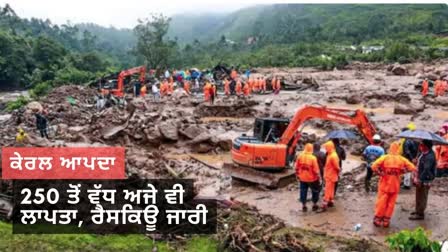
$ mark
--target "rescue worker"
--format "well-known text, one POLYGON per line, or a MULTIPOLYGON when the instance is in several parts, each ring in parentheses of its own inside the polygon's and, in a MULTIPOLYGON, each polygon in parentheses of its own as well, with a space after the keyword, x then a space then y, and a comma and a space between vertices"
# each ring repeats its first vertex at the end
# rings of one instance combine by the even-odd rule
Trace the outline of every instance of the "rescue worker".
MULTIPOLYGON (((399 153, 409 161, 414 163, 415 165, 415 160, 417 156, 418 152, 418 144, 414 141, 415 140, 402 138, 400 141, 400 149, 399 153)), ((411 173, 405 173, 403 177, 403 189, 408 190, 410 189, 412 184, 411 173)), ((416 128, 415 124, 411 122, 406 126, 407 127, 402 129, 402 131, 411 130, 415 130, 416 128)))
POLYGON ((250 87, 247 81, 244 85, 243 90, 244 97, 245 95, 246 97, 250 95, 250 87))
POLYGON ((224 92, 226 96, 229 96, 230 94, 230 83, 228 79, 226 77, 224 80, 224 92))
POLYGON ((252 77, 250 78, 249 78, 247 82, 248 82, 250 88, 253 92, 254 85, 254 81, 252 77))
POLYGON ((436 170, 437 164, 434 151, 432 149, 433 143, 429 140, 424 140, 420 143, 419 148, 420 153, 418 157, 417 168, 417 172, 414 177, 414 181, 416 188, 415 208, 415 212, 412 212, 409 218, 411 220, 423 220, 425 217, 425 210, 427 206, 429 190, 432 182, 436 176, 436 170))
POLYGON ((275 92, 276 84, 276 79, 274 75, 271 80, 271 87, 273 91, 274 92, 275 92))
POLYGON ((311 189, 312 199, 313 204, 312 209, 313 211, 317 211, 318 207, 317 203, 319 199, 320 186, 319 183, 319 175, 320 171, 317 159, 313 154, 313 146, 311 143, 307 143, 304 148, 304 150, 298 157, 295 164, 296 172, 296 176, 300 183, 300 190, 299 197, 302 204, 302 211, 305 212, 307 211, 306 201, 307 202, 308 189, 311 189))
POLYGON ((266 85, 266 78, 264 77, 263 76, 261 86, 261 90, 264 94, 265 93, 267 88, 266 85))
POLYGON ((235 91, 238 96, 242 94, 242 85, 240 80, 238 79, 236 83, 235 91))
POLYGON ((210 98, 210 104, 213 105, 214 103, 214 102, 216 95, 216 85, 214 84, 213 83, 209 89, 210 95, 209 94, 210 98))
POLYGON ((441 82, 440 80, 436 80, 434 83, 434 96, 436 97, 440 95, 441 94, 439 94, 441 90, 440 91, 441 87, 441 82))
POLYGON ((423 97, 427 96, 429 88, 429 83, 427 78, 425 78, 425 79, 422 83, 422 90, 421 92, 423 97))
POLYGON ((209 101, 210 99, 210 95, 212 87, 210 82, 208 81, 206 81, 206 85, 205 83, 203 90, 204 98, 205 101, 209 101))
POLYGON ((171 76, 170 79, 168 83, 168 89, 167 93, 170 95, 173 93, 174 89, 174 84, 173 79, 171 76))
POLYGON ((258 78, 254 80, 253 88, 253 92, 255 93, 259 91, 259 86, 260 82, 259 78, 258 78))
POLYGON ((147 92, 147 89, 146 84, 143 84, 140 90, 140 93, 142 97, 145 97, 147 92))
POLYGON ((281 81, 279 77, 276 81, 275 89, 275 93, 276 95, 280 93, 281 87, 281 81))
POLYGON ((323 203, 322 207, 321 212, 326 211, 328 207, 333 207, 334 205, 335 186, 338 181, 339 173, 340 169, 339 164, 339 158, 336 151, 334 144, 331 140, 323 144, 327 154, 326 161, 324 169, 324 173, 325 187, 323 203))
POLYGON ((184 83, 183 88, 185 92, 189 95, 191 94, 190 89, 190 81, 186 80, 184 80, 184 83))
POLYGON ((372 164, 372 170, 380 176, 377 198, 375 209, 375 216, 373 222, 374 225, 378 227, 382 225, 386 228, 390 226, 390 220, 392 216, 400 188, 400 176, 408 171, 416 171, 415 165, 405 158, 399 155, 399 143, 395 142, 390 145, 388 154, 381 157, 372 164))
POLYGON ((326 160, 326 154, 322 151, 320 149, 321 147, 319 143, 314 143, 313 148, 313 154, 317 159, 319 167, 320 172, 320 176, 323 180, 324 176, 324 168, 326 160))
POLYGON ((370 192, 370 183, 373 173, 371 166, 373 162, 377 160, 377 159, 385 154, 383 147, 381 147, 381 137, 377 134, 376 133, 373 137, 373 144, 370 145, 366 147, 363 153, 364 160, 366 160, 367 164, 366 166, 367 170, 367 174, 365 180, 365 188, 366 192, 370 192))
POLYGON ((140 82, 141 81, 135 81, 134 84, 134 97, 139 97, 140 95, 140 93, 142 85, 140 82))
MULTIPOLYGON (((442 145, 438 145, 435 147, 435 151, 437 163, 437 169, 436 176, 439 177, 447 176, 448 174, 448 146, 442 145)), ((439 135, 445 139, 447 142, 448 140, 448 131, 444 129, 439 130, 439 135)))
POLYGON ((35 113, 36 121, 36 126, 39 131, 42 138, 44 138, 44 137, 48 139, 49 138, 47 132, 47 119, 41 114, 37 112, 35 113))
POLYGON ((162 83, 160 87, 160 94, 162 97, 168 94, 168 83, 166 79, 162 82, 162 83))
POLYGON ((21 146, 23 146, 28 140, 28 134, 24 133, 26 132, 21 128, 20 127, 16 136, 16 142, 21 146))

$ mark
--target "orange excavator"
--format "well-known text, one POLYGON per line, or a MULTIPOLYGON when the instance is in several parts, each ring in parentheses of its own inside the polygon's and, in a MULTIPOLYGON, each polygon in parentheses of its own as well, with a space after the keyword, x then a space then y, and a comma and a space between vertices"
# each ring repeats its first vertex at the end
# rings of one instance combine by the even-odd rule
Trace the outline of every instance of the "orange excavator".
POLYGON ((124 70, 119 73, 118 78, 116 85, 112 85, 111 87, 107 88, 102 88, 102 91, 106 93, 110 93, 115 96, 119 97, 123 97, 125 92, 124 91, 124 81, 126 77, 136 74, 139 74, 139 80, 142 84, 145 82, 145 78, 146 70, 145 66, 138 66, 140 67, 135 67, 130 69, 124 70))
POLYGON ((313 119, 317 119, 337 122, 343 124, 348 124, 356 126, 369 143, 373 143, 373 137, 376 131, 375 128, 366 115, 362 110, 357 110, 337 109, 318 106, 305 106, 297 111, 293 118, 290 120, 286 118, 256 118, 253 136, 249 137, 244 135, 234 139, 231 152, 233 164, 226 164, 225 167, 230 173, 232 177, 244 180, 274 188, 280 185, 282 179, 288 182, 289 177, 295 178, 293 169, 285 169, 292 166, 294 160, 297 144, 301 136, 301 130, 298 129, 306 122, 313 119))

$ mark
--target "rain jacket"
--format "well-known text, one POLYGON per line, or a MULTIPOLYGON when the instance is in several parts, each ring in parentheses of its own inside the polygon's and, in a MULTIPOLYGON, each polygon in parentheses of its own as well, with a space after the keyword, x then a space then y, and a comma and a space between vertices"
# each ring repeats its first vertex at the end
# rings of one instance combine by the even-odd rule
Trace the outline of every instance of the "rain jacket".
POLYGON ((417 164, 418 168, 418 178, 420 182, 424 183, 428 183, 433 181, 436 175, 436 170, 437 164, 434 152, 431 148, 426 153, 422 153, 419 155, 417 164))
POLYGON ((26 139, 28 135, 25 133, 23 129, 19 129, 19 133, 16 136, 16 142, 21 143, 26 139))
POLYGON ((319 166, 317 160, 317 159, 313 154, 313 145, 309 143, 307 145, 306 143, 304 150, 298 157, 296 161, 295 168, 296 166, 296 175, 298 179, 302 182, 314 182, 318 180, 319 180, 319 172, 320 174, 319 166))
POLYGON ((338 154, 337 154, 334 143, 332 141, 328 141, 328 142, 324 144, 327 153, 327 157, 324 170, 324 177, 326 181, 328 180, 333 182, 337 182, 340 169, 339 160, 338 154))
POLYGON ((395 142, 390 145, 388 154, 381 157, 375 161, 372 165, 372 170, 380 175, 379 188, 378 186, 379 191, 387 192, 392 193, 399 193, 401 178, 400 180, 401 175, 409 171, 416 171, 415 165, 405 158, 399 155, 399 144, 395 142))
MULTIPOLYGON (((437 168, 442 169, 448 169, 448 146, 440 145, 439 145, 435 147, 435 151, 437 163, 437 168)), ((448 141, 448 134, 445 134, 444 137, 445 140, 448 141)))

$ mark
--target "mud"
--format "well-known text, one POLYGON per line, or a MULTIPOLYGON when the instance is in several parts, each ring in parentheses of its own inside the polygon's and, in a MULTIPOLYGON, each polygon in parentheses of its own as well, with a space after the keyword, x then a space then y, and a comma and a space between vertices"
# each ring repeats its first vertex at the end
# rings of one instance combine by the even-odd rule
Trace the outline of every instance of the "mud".
MULTIPOLYGON (((302 136, 299 146, 303 146, 304 142, 324 141, 323 137, 330 131, 336 129, 349 129, 358 134, 357 139, 342 142, 349 156, 344 163, 335 208, 324 214, 302 213, 298 201, 297 185, 293 183, 285 188, 270 191, 248 184, 234 181, 222 171, 223 163, 229 162, 232 139, 242 134, 252 134, 254 117, 292 117, 296 111, 304 105, 317 104, 334 108, 361 109, 365 111, 378 130, 387 146, 407 123, 412 121, 421 129, 436 131, 448 117, 448 97, 433 98, 431 89, 429 97, 423 99, 418 91, 414 88, 422 74, 442 74, 447 64, 441 61, 428 65, 419 63, 405 65, 404 75, 398 70, 394 72, 381 64, 353 63, 345 70, 325 71, 308 68, 271 68, 255 69, 256 74, 266 76, 283 76, 286 82, 301 85, 306 82, 318 84, 318 88, 282 91, 278 94, 254 95, 250 98, 224 97, 219 94, 213 106, 203 102, 200 94, 188 96, 180 90, 156 103, 150 97, 134 99, 127 97, 128 103, 126 107, 115 106, 99 111, 95 108, 94 94, 96 90, 77 86, 61 86, 39 102, 46 114, 52 129, 50 142, 40 138, 35 128, 33 112, 29 109, 0 114, 3 126, 0 130, 0 143, 4 146, 14 146, 17 129, 21 126, 30 136, 29 146, 111 146, 120 145, 126 147, 126 166, 128 175, 150 178, 191 178, 195 180, 197 193, 202 196, 232 198, 256 206, 255 217, 260 213, 273 215, 276 221, 266 223, 271 226, 282 221, 286 227, 294 226, 345 237, 373 238, 381 242, 389 233, 419 225, 430 228, 435 239, 443 239, 448 232, 448 210, 444 199, 448 194, 446 187, 448 180, 437 180, 430 193, 427 221, 409 222, 407 217, 413 206, 414 195, 412 191, 400 193, 391 228, 387 230, 374 228, 371 224, 375 199, 375 192, 367 194, 363 191, 363 179, 365 172, 359 155, 367 143, 351 126, 311 119, 301 128, 302 136), (363 226, 360 231, 353 231, 353 226, 359 223, 363 226)), ((252 244, 262 247, 276 246, 270 241, 254 241, 252 227, 232 227, 231 236, 222 239, 234 239, 240 248, 247 248, 247 240, 243 234, 248 235, 252 244)), ((295 247, 299 236, 279 236, 272 239, 280 244, 289 244, 297 251, 315 248, 309 244, 302 244, 302 248, 295 247)), ((374 191, 376 178, 371 182, 374 191)), ((338 251, 339 247, 335 246, 332 251, 338 251)))

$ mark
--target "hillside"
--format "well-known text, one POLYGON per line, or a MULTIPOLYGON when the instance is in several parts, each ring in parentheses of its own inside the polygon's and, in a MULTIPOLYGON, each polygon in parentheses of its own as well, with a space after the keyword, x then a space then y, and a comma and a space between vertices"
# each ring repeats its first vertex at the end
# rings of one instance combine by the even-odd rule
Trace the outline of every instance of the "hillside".
POLYGON ((287 43, 296 42, 301 40, 310 41, 316 40, 339 41, 356 43, 373 39, 397 38, 406 36, 410 33, 429 34, 440 33, 448 28, 448 5, 441 4, 423 5, 316 5, 291 4, 281 4, 277 5, 263 5, 246 8, 227 15, 210 17, 210 15, 195 16, 183 15, 173 16, 169 35, 178 37, 181 42, 191 42, 195 39, 202 40, 218 40, 222 34, 230 39, 242 42, 250 36, 256 36, 272 42, 281 43, 287 43), (195 27, 201 27, 204 29, 196 30, 195 27), (197 31, 191 36, 191 30, 197 31))

